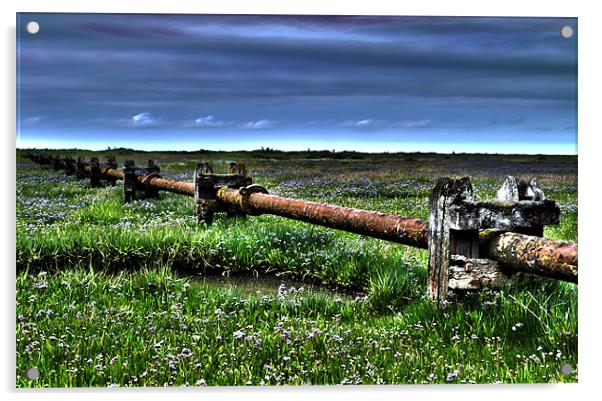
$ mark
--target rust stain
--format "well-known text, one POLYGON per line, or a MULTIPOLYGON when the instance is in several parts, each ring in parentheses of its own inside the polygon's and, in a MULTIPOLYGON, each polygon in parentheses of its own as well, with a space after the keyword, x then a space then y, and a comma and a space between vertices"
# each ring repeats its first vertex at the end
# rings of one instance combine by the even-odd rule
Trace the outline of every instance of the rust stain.
POLYGON ((145 176, 138 176, 137 178, 140 183, 145 183, 150 186, 158 189, 170 192, 176 193, 193 197, 194 195, 194 184, 187 182, 181 182, 173 181, 158 177, 152 178, 147 181, 145 176))
POLYGON ((262 193, 253 193, 244 198, 238 189, 222 188, 218 192, 218 199, 224 203, 240 207, 251 211, 257 214, 267 213, 337 229, 417 247, 426 248, 428 244, 428 222, 419 219, 405 218, 395 215, 333 205, 288 198, 262 193))

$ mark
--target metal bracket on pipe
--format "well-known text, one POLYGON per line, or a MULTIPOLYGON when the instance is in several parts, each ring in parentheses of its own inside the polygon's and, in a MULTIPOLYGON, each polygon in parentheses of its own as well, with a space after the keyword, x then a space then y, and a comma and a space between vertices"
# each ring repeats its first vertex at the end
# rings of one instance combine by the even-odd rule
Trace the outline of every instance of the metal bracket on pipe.
POLYGON ((156 172, 152 172, 145 175, 142 179, 142 185, 144 186, 145 196, 147 198, 158 198, 159 196, 159 189, 155 188, 150 185, 150 181, 155 178, 161 178, 160 174, 156 172))
POLYGON ((251 207, 249 205, 249 197, 255 193, 259 193, 268 194, 268 190, 259 185, 252 185, 240 188, 239 191, 241 196, 240 203, 240 207, 243 212, 248 215, 257 216, 262 213, 257 212, 251 207))
MULTIPOLYGON (((117 165, 115 157, 107 157, 107 161, 102 165, 101 173, 105 173, 103 172, 108 169, 112 169, 116 170, 118 166, 117 165)), ((104 174, 102 174, 102 178, 106 180, 109 185, 113 186, 116 184, 117 178, 115 177, 104 174)))
POLYGON ((144 189, 146 198, 159 198, 159 189, 155 188, 150 185, 150 180, 154 178, 161 178, 160 171, 160 167, 151 159, 149 159, 147 164, 146 171, 146 175, 143 180, 144 189))
POLYGON ((220 202, 217 196, 218 190, 223 187, 231 188, 235 189, 251 185, 253 179, 247 175, 247 169, 244 164, 232 162, 229 166, 229 174, 215 174, 212 163, 206 162, 202 162, 197 164, 194 177, 195 199, 195 215, 199 223, 212 224, 215 212, 226 212, 229 217, 244 217, 247 213, 241 208, 231 206, 220 202))
POLYGON ((138 183, 136 175, 135 166, 135 162, 132 160, 127 160, 124 162, 123 173, 123 178, 124 200, 126 204, 136 198, 136 187, 138 183))
POLYGON ((144 191, 144 198, 154 198, 158 197, 159 190, 149 184, 153 178, 161 178, 160 172, 160 168, 153 160, 149 160, 146 168, 136 168, 134 160, 126 160, 124 164, 123 173, 124 199, 126 203, 131 201, 137 198, 136 191, 144 191))
MULTIPOLYGON (((101 186, 101 180, 105 181, 110 185, 115 185, 117 178, 112 175, 106 174, 106 171, 110 169, 117 170, 117 164, 114 157, 108 157, 106 162, 101 165, 99 161, 98 157, 91 157, 89 165, 89 169, 90 185, 91 188, 96 188, 101 186)), ((85 165, 78 160, 76 173, 79 179, 80 175, 80 169, 87 170, 85 165)))

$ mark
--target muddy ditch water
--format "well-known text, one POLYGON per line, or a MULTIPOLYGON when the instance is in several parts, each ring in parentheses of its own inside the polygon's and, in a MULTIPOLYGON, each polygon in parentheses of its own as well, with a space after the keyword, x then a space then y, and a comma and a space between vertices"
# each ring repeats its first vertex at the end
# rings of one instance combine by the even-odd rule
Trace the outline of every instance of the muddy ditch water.
POLYGON ((316 280, 307 280, 303 281, 287 277, 278 277, 273 275, 257 274, 238 274, 222 275, 218 274, 202 275, 189 275, 182 275, 191 280, 192 283, 199 283, 232 288, 247 294, 277 296, 284 292, 288 294, 319 293, 332 297, 350 300, 359 299, 365 299, 366 293, 358 290, 354 290, 343 288, 333 288, 325 285, 316 280))

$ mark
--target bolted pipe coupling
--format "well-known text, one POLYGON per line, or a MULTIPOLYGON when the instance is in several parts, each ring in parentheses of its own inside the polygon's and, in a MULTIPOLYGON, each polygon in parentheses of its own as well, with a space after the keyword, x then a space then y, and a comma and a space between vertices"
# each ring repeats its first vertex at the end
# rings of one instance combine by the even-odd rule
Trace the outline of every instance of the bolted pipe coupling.
POLYGON ((150 181, 155 178, 162 178, 160 174, 156 172, 152 172, 142 177, 141 183, 145 186, 150 186, 150 181))
POLYGON ((243 187, 239 189, 240 197, 240 208, 245 214, 257 216, 261 214, 254 209, 250 204, 249 199, 252 194, 257 193, 268 194, 268 191, 263 187, 259 185, 251 185, 249 186, 243 187))

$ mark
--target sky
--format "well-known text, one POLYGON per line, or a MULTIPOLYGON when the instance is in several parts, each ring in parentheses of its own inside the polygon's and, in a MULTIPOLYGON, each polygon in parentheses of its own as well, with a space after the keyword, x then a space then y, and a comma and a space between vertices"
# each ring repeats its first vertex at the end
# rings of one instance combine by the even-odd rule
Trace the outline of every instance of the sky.
POLYGON ((577 18, 555 18, 334 16, 68 14, 43 14, 21 13, 17 15, 17 147, 101 149, 123 147, 146 150, 249 150, 267 147, 284 150, 326 149, 340 151, 395 152, 577 154, 577 18), (39 22, 39 32, 31 35, 25 28, 29 21, 39 22), (572 26, 575 35, 567 39, 560 34, 561 26, 572 26))

